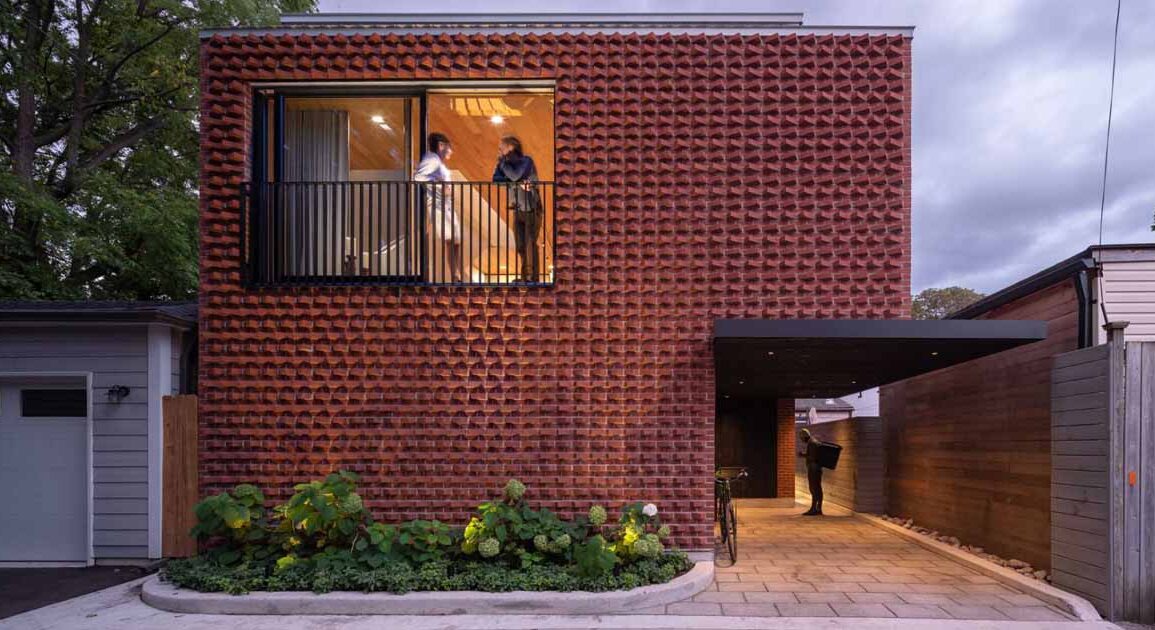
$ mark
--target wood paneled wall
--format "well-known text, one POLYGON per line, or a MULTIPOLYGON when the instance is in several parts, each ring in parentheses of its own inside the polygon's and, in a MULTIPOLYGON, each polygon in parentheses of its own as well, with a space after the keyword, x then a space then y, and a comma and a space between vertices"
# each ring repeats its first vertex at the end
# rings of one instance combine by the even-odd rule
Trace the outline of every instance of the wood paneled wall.
POLYGON ((1054 355, 1077 349, 1077 302, 1073 282, 1066 280, 986 313, 983 318, 1041 320, 1048 322, 1046 340, 886 386, 881 389, 881 414, 884 424, 887 477, 887 513, 912 518, 920 525, 952 535, 1004 557, 1021 559, 1041 568, 1050 568, 1050 489, 1051 371, 1054 355))
POLYGON ((193 395, 165 396, 163 400, 163 433, 164 441, 163 474, 162 554, 166 558, 179 557, 188 557, 196 554, 196 541, 188 534, 196 522, 194 508, 199 499, 198 493, 197 460, 198 450, 197 397, 193 395))
MULTIPOLYGON (((882 442, 882 420, 877 417, 857 417, 857 418, 817 424, 807 426, 813 436, 821 440, 839 444, 843 448, 838 466, 835 470, 824 470, 823 480, 824 502, 833 503, 860 512, 881 513, 884 508, 884 462, 882 442)), ((800 501, 809 501, 810 497, 804 461, 796 457, 795 476, 795 489, 800 501)))
POLYGON ((1052 430, 1051 566, 1054 585, 1089 599, 1101 612, 1107 613, 1109 527, 1108 508, 1109 495, 1108 452, 1110 447, 1109 402, 1109 349, 1106 344, 1056 356, 1052 378, 1052 430))

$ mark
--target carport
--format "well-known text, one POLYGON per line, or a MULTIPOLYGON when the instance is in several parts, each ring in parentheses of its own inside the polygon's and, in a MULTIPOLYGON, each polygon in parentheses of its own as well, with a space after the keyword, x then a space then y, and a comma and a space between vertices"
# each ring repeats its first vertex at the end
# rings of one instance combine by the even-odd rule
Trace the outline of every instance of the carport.
POLYGON ((716 388, 715 466, 748 466, 751 480, 737 495, 746 498, 772 499, 772 505, 791 506, 794 500, 795 437, 793 399, 841 397, 1044 339, 1047 325, 1040 321, 984 320, 826 320, 716 319, 713 335, 716 388))

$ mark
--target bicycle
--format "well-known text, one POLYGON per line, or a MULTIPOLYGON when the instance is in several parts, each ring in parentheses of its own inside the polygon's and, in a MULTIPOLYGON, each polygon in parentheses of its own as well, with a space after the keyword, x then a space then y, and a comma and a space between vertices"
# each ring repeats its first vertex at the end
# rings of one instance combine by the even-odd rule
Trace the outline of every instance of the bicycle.
POLYGON ((737 557, 737 514, 731 491, 731 483, 748 477, 748 470, 744 467, 721 467, 715 471, 715 519, 720 525, 722 544, 726 547, 732 564, 736 563, 737 557))

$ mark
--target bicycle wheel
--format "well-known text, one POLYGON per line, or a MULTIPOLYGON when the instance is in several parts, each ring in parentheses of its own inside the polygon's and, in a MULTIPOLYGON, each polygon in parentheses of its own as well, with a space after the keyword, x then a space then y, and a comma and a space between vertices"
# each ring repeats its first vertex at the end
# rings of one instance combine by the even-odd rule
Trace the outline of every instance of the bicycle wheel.
POLYGON ((737 526, 736 509, 732 501, 726 504, 723 522, 723 539, 730 557, 732 564, 737 562, 737 526))

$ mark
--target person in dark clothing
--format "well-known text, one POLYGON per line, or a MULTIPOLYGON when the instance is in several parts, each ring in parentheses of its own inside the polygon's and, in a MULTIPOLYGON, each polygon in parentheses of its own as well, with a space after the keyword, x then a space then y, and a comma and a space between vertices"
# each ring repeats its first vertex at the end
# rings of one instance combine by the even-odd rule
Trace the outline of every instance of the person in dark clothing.
POLYGON ((800 437, 805 449, 798 454, 805 459, 809 489, 812 499, 811 508, 802 515, 809 516, 822 515, 823 490, 822 485, 822 467, 819 461, 819 449, 821 442, 812 436, 809 430, 803 428, 800 433, 800 437))
POLYGON ((523 152, 520 140, 516 136, 508 135, 502 138, 499 144, 499 154, 493 177, 493 182, 510 184, 508 196, 509 206, 514 212, 514 231, 516 248, 520 261, 520 273, 517 279, 525 282, 540 281, 541 259, 537 241, 541 227, 543 211, 541 197, 537 187, 538 175, 533 159, 523 152))

